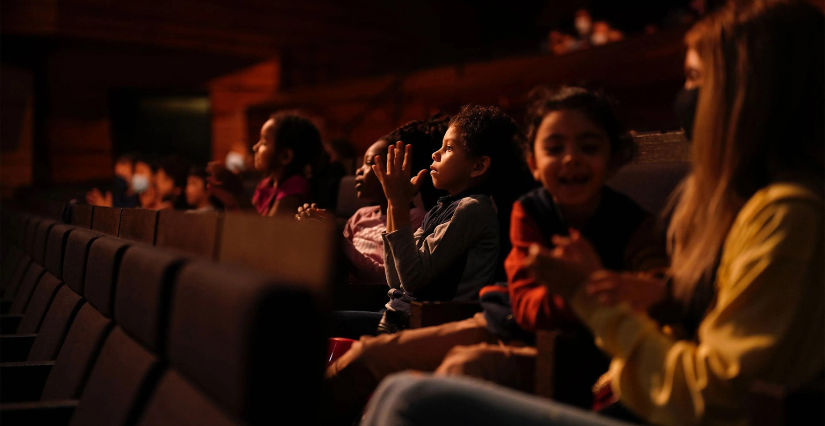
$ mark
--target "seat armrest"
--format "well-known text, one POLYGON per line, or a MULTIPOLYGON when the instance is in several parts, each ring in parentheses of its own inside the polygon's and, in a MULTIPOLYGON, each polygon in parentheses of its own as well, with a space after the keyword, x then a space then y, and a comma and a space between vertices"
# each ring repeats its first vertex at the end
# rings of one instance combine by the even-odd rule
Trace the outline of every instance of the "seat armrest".
POLYGON ((56 401, 46 401, 0 404, 0 415, 4 426, 21 426, 40 425, 63 426, 68 425, 78 403, 78 400, 58 400, 56 401))
POLYGON ((464 320, 470 318, 474 315, 482 310, 480 303, 476 302, 466 302, 448 301, 426 302, 415 301, 411 303, 410 320, 410 328, 420 328, 439 325, 451 322, 464 320))
POLYGON ((0 362, 18 362, 26 360, 37 334, 13 335, 0 335, 0 362))
POLYGON ((52 369, 54 362, 14 362, 10 363, 0 363, 0 377, 2 377, 2 386, 0 386, 0 403, 5 403, 31 401, 36 401, 40 399, 46 381, 52 369))
POLYGON ((6 314, 4 315, 0 315, 0 335, 15 334, 22 319, 22 314, 6 314))

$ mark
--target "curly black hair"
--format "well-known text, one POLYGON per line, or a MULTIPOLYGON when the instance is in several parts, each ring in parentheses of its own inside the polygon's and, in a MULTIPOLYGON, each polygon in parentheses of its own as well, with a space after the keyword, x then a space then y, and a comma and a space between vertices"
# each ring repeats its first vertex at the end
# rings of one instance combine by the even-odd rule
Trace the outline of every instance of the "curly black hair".
POLYGON ((536 134, 544 118, 553 111, 564 110, 575 110, 583 113, 606 133, 610 142, 611 158, 616 166, 620 167, 632 161, 637 152, 637 146, 616 115, 613 100, 601 92, 573 86, 563 86, 556 90, 552 90, 544 86, 540 86, 533 89, 528 96, 530 102, 527 113, 527 142, 526 149, 532 152, 535 144, 536 134))
POLYGON ((284 171, 283 178, 302 173, 306 165, 317 166, 320 162, 318 158, 324 152, 320 132, 310 119, 300 112, 292 109, 271 114, 270 119, 274 120, 273 132, 275 152, 279 152, 285 149, 291 149, 293 153, 293 160, 284 171))

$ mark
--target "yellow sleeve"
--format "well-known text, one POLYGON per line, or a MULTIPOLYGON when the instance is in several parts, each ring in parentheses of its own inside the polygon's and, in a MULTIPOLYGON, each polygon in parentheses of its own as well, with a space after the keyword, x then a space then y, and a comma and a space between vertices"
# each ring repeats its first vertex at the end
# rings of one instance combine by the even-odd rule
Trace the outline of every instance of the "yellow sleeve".
MULTIPOLYGON (((807 309, 806 288, 811 282, 811 275, 821 277, 813 270, 820 268, 823 228, 822 205, 807 200, 749 203, 740 213, 727 238, 717 276, 717 303, 700 325, 697 342, 677 341, 665 335, 650 318, 634 312, 626 305, 605 308, 579 291, 571 301, 571 306, 593 331, 598 343, 613 359, 611 366, 614 390, 625 405, 651 423, 665 425, 712 424, 739 424, 743 419, 748 387, 753 379, 766 377, 775 364, 793 365, 769 378, 781 380, 794 378, 794 355, 783 347, 789 335, 805 334, 805 327, 799 309, 807 309)), ((820 360, 821 346, 809 348, 808 358, 820 360)), ((819 308, 814 312, 822 313, 820 300, 819 308)), ((814 322, 821 319, 807 317, 814 322)), ((803 359, 807 354, 797 353, 803 359)))

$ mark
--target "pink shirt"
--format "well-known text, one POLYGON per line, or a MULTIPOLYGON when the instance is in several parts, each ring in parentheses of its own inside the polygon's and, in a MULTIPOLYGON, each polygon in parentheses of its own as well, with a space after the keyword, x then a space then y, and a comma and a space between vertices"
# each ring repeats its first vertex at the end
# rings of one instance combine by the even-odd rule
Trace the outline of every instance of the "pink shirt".
POLYGON ((309 182, 305 177, 298 175, 293 175, 285 180, 277 186, 272 186, 272 178, 266 178, 261 181, 256 188, 252 201, 260 215, 266 215, 272 206, 274 202, 282 199, 288 196, 297 196, 302 203, 309 202, 310 198, 310 186, 309 182))
MULTIPOLYGON (((379 206, 369 206, 360 209, 348 220, 344 229, 344 251, 350 263, 351 278, 355 282, 385 283, 383 244, 382 233, 386 231, 386 215, 382 214, 379 206)), ((414 230, 420 227, 426 212, 422 208, 416 207, 411 209, 411 224, 414 230)))

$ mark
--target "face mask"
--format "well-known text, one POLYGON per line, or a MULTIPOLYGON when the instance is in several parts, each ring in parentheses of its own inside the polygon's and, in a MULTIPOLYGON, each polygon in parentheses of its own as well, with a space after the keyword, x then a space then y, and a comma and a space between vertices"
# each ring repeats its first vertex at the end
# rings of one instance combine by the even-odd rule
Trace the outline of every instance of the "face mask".
POLYGON ((680 124, 684 130, 686 138, 691 142, 695 115, 697 107, 699 91, 699 88, 685 89, 684 88, 678 93, 673 107, 680 124))
POLYGON ((226 157, 226 167, 231 171, 237 173, 242 172, 245 168, 245 161, 244 155, 236 152, 229 152, 226 157))
POLYGON ((580 34, 586 34, 590 32, 591 27, 591 23, 590 19, 586 18, 577 18, 575 21, 575 27, 580 34))
POLYGON ((148 189, 149 185, 149 180, 147 176, 143 175, 134 175, 131 182, 132 190, 136 193, 140 194, 144 192, 148 189))

